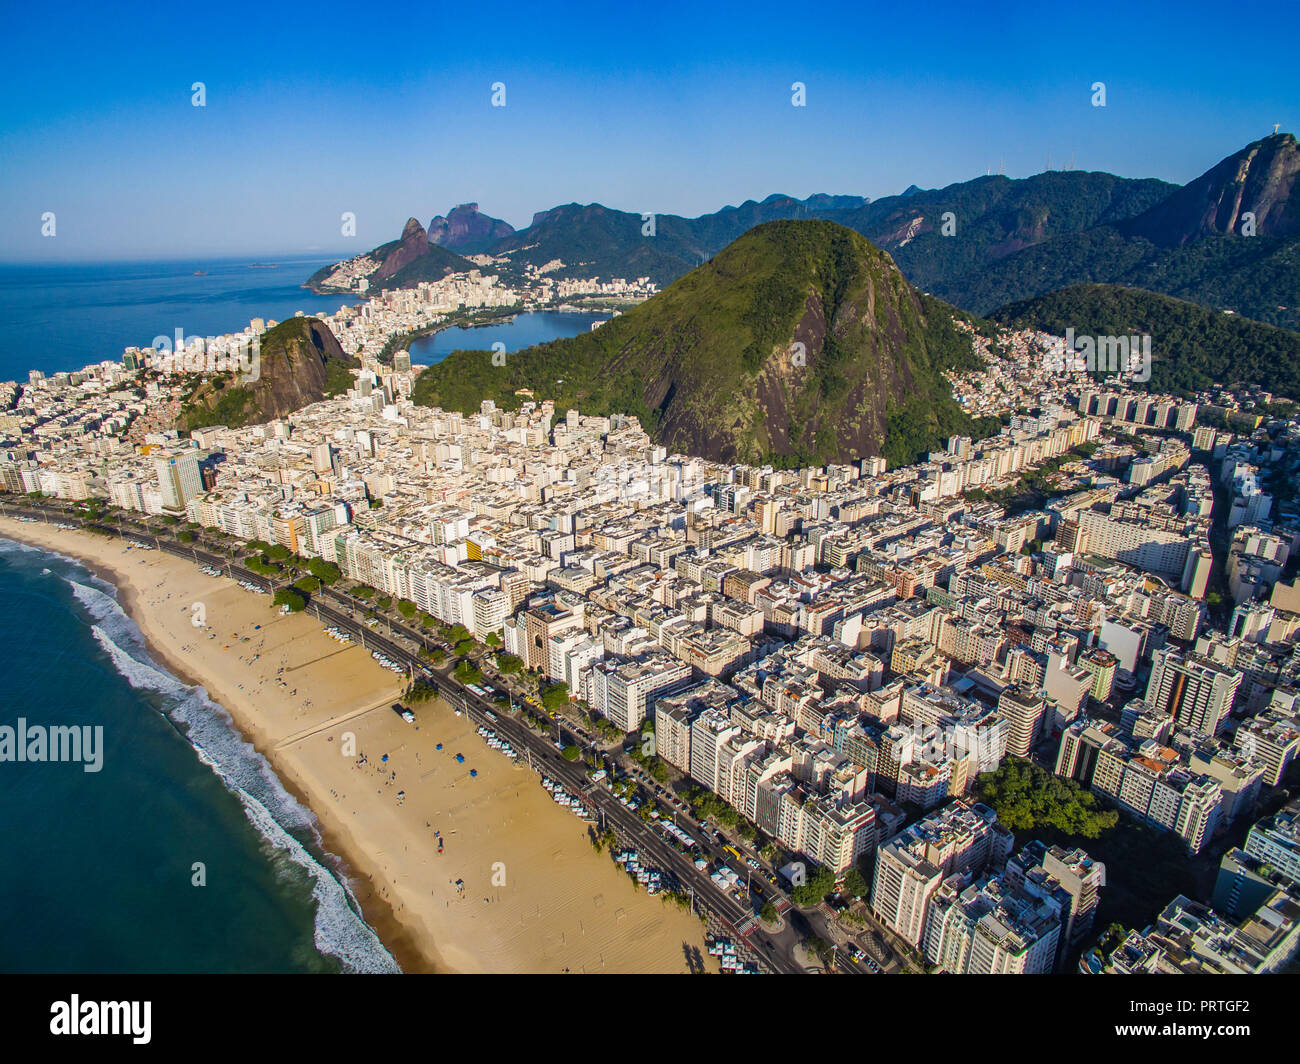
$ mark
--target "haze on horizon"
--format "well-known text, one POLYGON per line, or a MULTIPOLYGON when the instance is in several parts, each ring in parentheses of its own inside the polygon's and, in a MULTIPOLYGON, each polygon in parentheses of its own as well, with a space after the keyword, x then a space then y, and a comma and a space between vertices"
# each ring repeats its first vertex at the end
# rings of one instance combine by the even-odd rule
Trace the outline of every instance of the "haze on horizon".
POLYGON ((883 5, 827 4, 815 12, 767 3, 700 8, 671 0, 648 14, 588 2, 547 10, 507 2, 466 23, 460 7, 403 5, 370 20, 330 0, 292 13, 243 3, 166 9, 70 3, 10 10, 0 82, 5 104, 0 123, 0 262, 292 255, 347 256, 396 238, 411 214, 423 223, 465 201, 522 229, 537 211, 574 201, 634 211, 694 216, 775 193, 893 196, 912 184, 935 188, 1000 170, 1015 178, 1066 166, 1184 183, 1274 126, 1294 130, 1295 80, 1278 46, 1300 31, 1300 12, 1241 3, 1224 26, 1221 5, 1094 3, 1059 10, 1017 1, 994 13, 946 0, 921 12, 883 5), (56 236, 42 237, 42 215, 55 212, 56 236), (1092 106, 1094 82, 1106 84, 1106 107, 1092 106), (341 235, 342 213, 356 215, 356 235, 341 235), (806 85, 806 107, 792 106, 793 83, 806 85), (205 107, 192 106, 194 82, 205 83, 205 107), (505 107, 491 106, 495 83, 505 83, 505 107))

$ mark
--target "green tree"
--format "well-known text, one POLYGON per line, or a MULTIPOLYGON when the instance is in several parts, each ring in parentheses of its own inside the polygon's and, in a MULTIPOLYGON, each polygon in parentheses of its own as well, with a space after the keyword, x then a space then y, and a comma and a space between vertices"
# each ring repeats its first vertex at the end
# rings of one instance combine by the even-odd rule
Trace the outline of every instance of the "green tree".
POLYGON ((846 892, 857 898, 866 898, 870 892, 870 888, 865 878, 857 868, 853 868, 846 875, 844 885, 846 892))
POLYGON ((834 952, 831 944, 823 939, 816 935, 810 935, 803 943, 806 949, 813 954, 825 965, 829 964, 834 952))
POLYGON ((312 558, 307 561, 306 566, 308 572, 318 580, 322 585, 327 586, 334 584, 341 576, 341 572, 337 564, 318 558, 312 558))
POLYGON ((481 683, 483 679, 481 672, 470 662, 466 660, 462 660, 456 667, 454 671, 454 675, 457 680, 464 684, 473 684, 477 685, 481 683))
POLYGON ((569 703, 569 689, 567 683, 557 682, 547 687, 542 694, 542 704, 548 710, 558 710, 569 703))
POLYGON ((819 867, 801 884, 794 887, 790 895, 797 906, 808 907, 821 903, 824 899, 835 887, 835 875, 828 868, 819 867))
POLYGON ((1077 782, 1057 776, 1026 760, 1010 757, 1003 760, 996 772, 981 774, 976 780, 976 795, 979 801, 993 808, 1002 824, 1011 831, 1029 831, 1039 828, 1051 828, 1066 835, 1094 839, 1116 827, 1119 813, 1102 807, 1093 793, 1080 787, 1077 782))
POLYGON ((277 606, 288 606, 291 612, 299 612, 307 606, 307 596, 293 587, 277 589, 273 598, 273 604, 277 606))

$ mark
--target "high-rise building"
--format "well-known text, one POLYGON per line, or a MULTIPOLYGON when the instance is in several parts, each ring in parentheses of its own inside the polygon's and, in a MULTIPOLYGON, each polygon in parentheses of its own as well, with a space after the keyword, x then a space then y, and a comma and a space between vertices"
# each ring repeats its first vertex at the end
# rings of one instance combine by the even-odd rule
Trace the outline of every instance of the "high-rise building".
POLYGON ((1047 701, 1043 692, 1013 684, 1003 690, 998 701, 998 713, 1008 724, 1006 753, 1020 757, 1028 757, 1041 736, 1043 720, 1047 707, 1047 701))
POLYGON ((1248 835, 1244 849, 1246 853, 1266 863, 1291 882, 1300 886, 1300 803, 1293 802, 1283 811, 1255 824, 1248 835))
POLYGON ((945 877, 959 871, 978 875, 986 869, 1001 869, 1010 853, 1013 841, 1011 833, 997 823, 996 813, 986 806, 957 801, 909 827, 877 850, 871 906, 883 923, 918 949, 925 931, 929 902, 945 877))
POLYGON ((986 877, 970 883, 967 876, 951 876, 940 886, 930 905, 923 947, 927 958, 943 970, 955 974, 1050 974, 1057 960, 1063 910, 1068 899, 1060 887, 1049 880, 1024 879, 1012 884, 1004 877, 986 877))
POLYGON ((1176 752, 1148 739, 1136 752, 1121 744, 1109 744, 1098 752, 1090 788, 1108 798, 1121 808, 1157 828, 1173 832, 1180 836, 1193 854, 1199 853, 1213 835, 1222 819, 1224 796, 1222 785, 1211 777, 1190 771, 1182 766, 1176 752))
POLYGON ((1026 881, 1035 878, 1058 886, 1064 892, 1061 933, 1058 949, 1058 967, 1069 947, 1085 940, 1091 932, 1099 903, 1101 889, 1106 883, 1106 866, 1094 860, 1082 849, 1066 850, 1058 845, 1048 846, 1040 841, 1035 840, 1028 843, 1008 862, 1004 880, 1011 886, 1019 888, 1026 881))
POLYGON ((605 717, 625 732, 635 731, 640 728, 656 695, 680 690, 689 684, 692 675, 690 666, 663 653, 656 653, 635 661, 608 659, 596 662, 591 669, 587 683, 591 708, 605 717))
POLYGON ((331 446, 327 443, 322 443, 312 448, 311 453, 313 471, 319 474, 331 472, 333 468, 333 454, 331 446))
POLYGON ((1062 732, 1055 769, 1056 774, 1077 781, 1085 786, 1091 786, 1099 755, 1103 750, 1110 749, 1120 758, 1128 754, 1128 747, 1118 736, 1118 729, 1110 722, 1080 718, 1062 732))
POLYGON ((1288 766, 1300 751, 1300 733, 1287 720, 1276 720, 1260 715, 1242 723, 1236 733, 1236 741, 1241 750, 1261 763, 1265 770, 1263 781, 1270 786, 1280 786, 1288 766))
POLYGON ((723 748, 728 740, 740 734, 740 728, 732 723, 728 712, 719 708, 709 708, 702 713, 691 723, 689 775, 715 793, 720 790, 720 772, 723 748))
POLYGON ((195 449, 189 448, 156 457, 154 461, 155 471, 158 477, 164 510, 173 513, 184 513, 187 502, 202 492, 202 479, 199 466, 199 452, 195 449))
POLYGON ((1198 654, 1181 652, 1170 647, 1155 651, 1145 701, 1157 711, 1173 717, 1178 728, 1198 734, 1215 735, 1230 712, 1241 679, 1240 674, 1198 654))
POLYGON ((552 636, 582 626, 581 615, 551 603, 527 609, 524 614, 524 625, 527 651, 526 664, 529 669, 546 670, 550 662, 550 640, 552 636))
POLYGON ((1094 647, 1080 653, 1076 663, 1093 678, 1089 694, 1095 701, 1104 702, 1110 697, 1113 689, 1118 660, 1115 655, 1099 647, 1094 647))

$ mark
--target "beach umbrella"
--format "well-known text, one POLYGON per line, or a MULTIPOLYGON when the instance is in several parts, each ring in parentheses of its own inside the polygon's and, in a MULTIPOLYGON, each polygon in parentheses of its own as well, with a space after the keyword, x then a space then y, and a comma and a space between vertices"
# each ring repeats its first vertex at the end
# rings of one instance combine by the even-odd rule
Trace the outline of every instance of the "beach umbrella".
POLYGON ((381 761, 386 763, 389 759, 387 754, 381 756, 381 761))
POLYGON ((477 775, 477 771, 472 769, 470 771, 470 776, 472 777, 476 777, 477 775))

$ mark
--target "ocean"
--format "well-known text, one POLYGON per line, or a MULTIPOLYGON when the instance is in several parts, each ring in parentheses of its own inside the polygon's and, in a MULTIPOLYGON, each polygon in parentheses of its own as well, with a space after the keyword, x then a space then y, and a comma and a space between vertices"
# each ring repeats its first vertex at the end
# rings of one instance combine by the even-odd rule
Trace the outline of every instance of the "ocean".
MULTIPOLYGON (((316 834, 312 814, 287 793, 265 760, 239 736, 227 714, 200 689, 186 685, 153 660, 137 627, 118 605, 114 588, 72 560, 0 538, 0 637, 11 650, 0 702, 0 725, 102 725, 106 748, 102 771, 87 774, 79 764, 0 763, 0 854, 0 972, 392 972, 398 966, 367 924, 316 834), (196 861, 202 864, 207 885, 192 885, 196 861)), ((0 380, 26 381, 29 369, 74 370, 182 328, 186 335, 214 335, 240 329, 253 317, 284 319, 296 311, 332 313, 348 299, 316 296, 298 286, 325 260, 282 260, 278 270, 248 269, 252 260, 19 267, 0 265, 0 312, 8 342, 0 352, 0 380)), ((414 361, 436 362, 452 349, 505 343, 509 351, 586 331, 605 315, 539 312, 480 329, 449 329, 416 342, 414 361)))
POLYGON ((313 815, 285 790, 264 759, 237 733, 227 714, 198 687, 188 686, 154 662, 137 626, 119 607, 113 587, 70 559, 0 538, 0 639, 11 648, 0 706, 0 724, 102 726, 102 768, 88 773, 80 763, 0 763, 0 854, 0 973, 395 972, 398 966, 366 922, 317 836, 313 815), (205 885, 195 885, 196 863, 201 863, 205 885))
MULTIPOLYGON (((39 265, 0 264, 0 321, 4 322, 6 343, 0 350, 0 380, 26 381, 32 368, 48 373, 75 370, 103 360, 119 360, 126 346, 149 346, 161 334, 173 338, 178 327, 185 336, 214 336, 242 330, 252 318, 285 320, 300 310, 307 314, 330 314, 359 298, 345 295, 319 296, 300 286, 314 271, 334 257, 272 259, 275 269, 257 268, 253 259, 39 265)), ((545 311, 520 314, 510 321, 473 329, 452 328, 418 339, 412 346, 412 361, 422 364, 434 363, 456 348, 489 348, 498 340, 510 351, 588 331, 593 321, 608 319, 608 314, 545 311)))
POLYGON ((300 286, 317 269, 335 258, 295 258, 262 260, 244 259, 38 265, 0 265, 0 321, 4 322, 6 343, 0 351, 0 380, 26 381, 29 370, 70 371, 104 360, 120 360, 125 346, 150 346, 157 335, 173 337, 178 327, 187 336, 209 336, 241 331, 253 317, 282 320, 300 310, 308 314, 333 313, 357 297, 316 295, 300 286), (257 262, 277 268, 252 268, 257 262))

